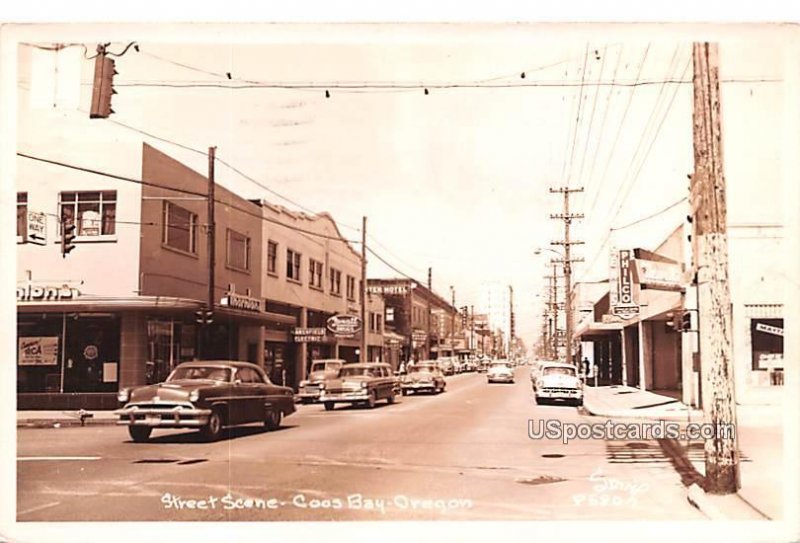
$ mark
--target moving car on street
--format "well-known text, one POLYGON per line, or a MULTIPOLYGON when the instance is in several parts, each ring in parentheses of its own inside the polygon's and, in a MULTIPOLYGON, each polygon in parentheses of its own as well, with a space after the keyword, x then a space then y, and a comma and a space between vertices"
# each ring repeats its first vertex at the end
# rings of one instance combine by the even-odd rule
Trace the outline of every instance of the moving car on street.
POLYGON ((119 417, 117 424, 127 426, 131 438, 136 442, 143 442, 148 440, 154 428, 198 428, 208 441, 220 438, 224 427, 261 421, 268 430, 279 428, 283 416, 291 415, 295 410, 292 388, 272 384, 261 367, 247 362, 231 361, 196 361, 179 364, 163 383, 121 390, 117 396, 122 406, 116 413, 119 417))
POLYGON ((344 365, 345 361, 340 359, 321 359, 313 361, 307 379, 299 383, 297 398, 303 403, 312 403, 319 400, 320 392, 320 384, 326 379, 333 378, 337 376, 340 369, 344 365))
POLYGON ((436 361, 430 360, 428 361, 423 361, 413 367, 408 374, 404 376, 400 383, 401 390, 403 395, 407 395, 413 392, 421 392, 423 391, 437 394, 445 391, 446 382, 444 375, 436 361))
POLYGON ((542 364, 540 373, 534 386, 535 396, 537 404, 541 404, 547 401, 566 401, 578 406, 583 405, 583 385, 575 367, 568 364, 552 362, 542 364))
POLYGON ((507 361, 503 360, 499 360, 491 363, 487 371, 487 382, 490 383, 502 382, 509 383, 514 383, 514 375, 513 370, 507 361))
POLYGON ((333 410, 336 403, 362 404, 373 409, 378 401, 385 399, 389 404, 393 404, 399 387, 390 365, 383 363, 357 363, 344 365, 335 378, 327 379, 319 385, 321 390, 319 401, 323 403, 326 410, 333 410))
POLYGON ((453 375, 455 372, 455 365, 453 361, 452 357, 440 357, 437 361, 442 372, 446 376, 453 375))

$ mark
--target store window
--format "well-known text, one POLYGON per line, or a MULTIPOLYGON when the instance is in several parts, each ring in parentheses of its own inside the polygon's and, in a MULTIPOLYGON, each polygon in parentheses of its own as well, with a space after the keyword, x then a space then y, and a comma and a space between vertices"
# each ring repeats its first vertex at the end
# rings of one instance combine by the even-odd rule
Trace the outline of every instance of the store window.
POLYGON ((193 254, 197 254, 197 232, 198 216, 194 213, 170 202, 164 201, 163 217, 162 242, 169 247, 193 254))
POLYGON ((196 331, 197 327, 193 324, 189 324, 170 320, 151 319, 147 320, 147 339, 148 349, 145 370, 145 378, 146 384, 152 384, 164 381, 177 364, 191 360, 195 358, 196 331))
POLYGON ((28 207, 27 203, 28 197, 27 192, 17 192, 17 217, 16 236, 23 239, 26 235, 27 227, 27 215, 28 207))
POLYGON ((116 191, 84 191, 82 192, 61 192, 59 198, 59 216, 62 222, 74 223, 76 227, 76 235, 90 237, 115 235, 116 205, 117 195, 116 191))
POLYGON ((752 369, 763 371, 783 371, 784 367, 783 354, 783 340, 784 324, 782 319, 752 318, 751 323, 752 369))
POLYGON ((250 238, 245 235, 230 229, 227 229, 227 256, 226 263, 230 268, 247 272, 250 268, 250 238))

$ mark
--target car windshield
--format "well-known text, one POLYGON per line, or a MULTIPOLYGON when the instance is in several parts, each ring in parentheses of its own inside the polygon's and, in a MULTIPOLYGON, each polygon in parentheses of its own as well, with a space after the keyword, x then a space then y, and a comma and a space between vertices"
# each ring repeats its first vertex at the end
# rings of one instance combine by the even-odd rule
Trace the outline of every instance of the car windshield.
POLYGON ((575 376, 576 374, 575 369, 570 367, 546 367, 543 371, 543 375, 564 375, 575 376))
POLYGON ((374 372, 372 368, 356 367, 345 367, 340 370, 339 377, 365 376, 370 377, 374 377, 374 372))
POLYGON ((413 367, 410 371, 410 373, 431 372, 431 373, 435 371, 437 369, 436 366, 432 365, 420 365, 422 366, 417 366, 413 367))
POLYGON ((328 371, 333 371, 338 370, 341 366, 341 362, 334 362, 328 361, 330 362, 316 362, 312 364, 311 372, 328 371))
POLYGON ((223 368, 211 366, 193 366, 189 367, 180 367, 175 369, 167 381, 186 380, 210 380, 224 382, 229 382, 231 374, 230 368, 223 368))
POLYGON ((504 363, 495 363, 491 365, 491 369, 497 370, 500 369, 510 369, 508 365, 504 363))

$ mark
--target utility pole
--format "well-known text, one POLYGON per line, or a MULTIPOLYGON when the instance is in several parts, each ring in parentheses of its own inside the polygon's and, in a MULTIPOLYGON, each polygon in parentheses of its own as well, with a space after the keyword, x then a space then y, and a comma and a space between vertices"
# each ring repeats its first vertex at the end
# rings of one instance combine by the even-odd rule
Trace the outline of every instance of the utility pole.
POLYGON ((508 358, 511 359, 513 354, 511 353, 513 340, 515 335, 515 321, 514 317, 513 294, 513 287, 509 284, 509 311, 510 309, 509 318, 509 337, 507 350, 508 358))
POLYGON ((695 170, 690 182, 690 199, 692 211, 693 262, 698 279, 700 346, 705 419, 717 432, 716 437, 705 440, 705 490, 712 494, 733 494, 739 489, 739 461, 736 435, 730 430, 735 429, 736 419, 733 377, 731 327, 732 322, 728 270, 726 188, 723 170, 721 132, 721 115, 718 70, 718 44, 693 43, 693 139, 695 170))
POLYGON ((567 187, 551 188, 549 189, 551 193, 562 193, 564 197, 564 202, 563 213, 550 215, 550 219, 558 219, 564 221, 564 236, 563 240, 552 241, 551 245, 563 245, 564 249, 563 268, 565 283, 565 300, 564 304, 565 312, 565 322, 566 364, 572 364, 572 312, 571 294, 572 286, 571 282, 572 272, 572 262, 582 261, 582 259, 571 259, 571 246, 584 243, 583 241, 571 240, 570 235, 570 227, 573 219, 581 219, 585 216, 582 214, 570 213, 569 206, 570 193, 583 192, 583 187, 577 188, 571 188, 567 187))
POLYGON ((366 251, 366 240, 367 216, 362 217, 361 270, 360 299, 360 307, 361 329, 359 361, 363 363, 367 361, 367 333, 366 310, 366 291, 367 279, 366 268, 367 264, 366 251))
MULTIPOLYGON (((475 327, 474 314, 474 305, 470 305, 470 343, 470 351, 475 351, 474 338, 475 327)), ((475 356, 473 352, 471 356, 475 356)))
POLYGON ((427 281, 428 293, 427 300, 428 298, 427 311, 427 337, 426 341, 427 349, 427 359, 431 359, 431 325, 432 315, 431 298, 433 294, 432 287, 432 269, 430 266, 428 269, 428 277, 427 281))
POLYGON ((453 310, 451 314, 451 320, 450 341, 449 341, 451 352, 452 357, 455 353, 454 345, 455 331, 456 314, 455 297, 455 289, 451 284, 450 288, 451 294, 451 303, 453 310))
POLYGON ((203 321, 204 355, 208 356, 211 349, 211 339, 210 326, 215 304, 215 268, 216 264, 215 251, 215 244, 216 240, 215 229, 215 157, 216 147, 212 146, 208 150, 208 223, 207 227, 208 273, 208 293, 206 310, 203 321))

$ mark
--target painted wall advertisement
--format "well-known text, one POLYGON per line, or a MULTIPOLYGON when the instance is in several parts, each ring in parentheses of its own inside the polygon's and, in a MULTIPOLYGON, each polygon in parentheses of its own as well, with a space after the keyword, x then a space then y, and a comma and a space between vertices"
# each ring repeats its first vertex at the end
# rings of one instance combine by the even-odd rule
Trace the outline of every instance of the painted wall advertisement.
POLYGON ((55 337, 20 337, 18 341, 18 364, 21 366, 33 366, 58 365, 58 345, 59 339, 56 335, 55 337))

